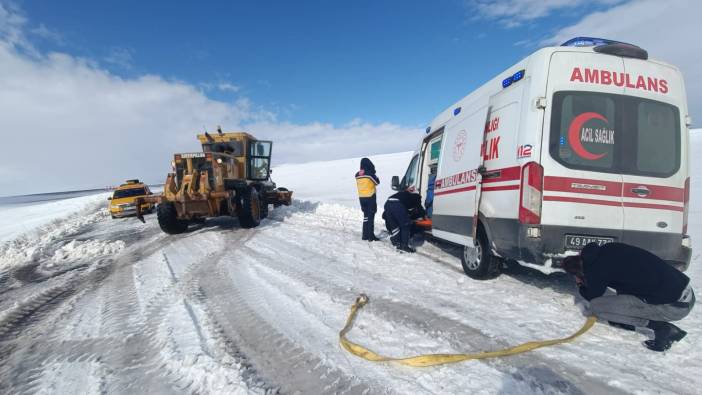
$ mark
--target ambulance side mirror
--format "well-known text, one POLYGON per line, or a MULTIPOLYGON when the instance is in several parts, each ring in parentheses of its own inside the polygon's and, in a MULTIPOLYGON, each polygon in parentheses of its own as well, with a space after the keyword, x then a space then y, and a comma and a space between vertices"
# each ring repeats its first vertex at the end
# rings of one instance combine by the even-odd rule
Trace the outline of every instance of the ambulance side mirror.
POLYGON ((394 190, 399 190, 400 183, 399 181, 399 177, 397 176, 393 176, 391 180, 391 188, 394 190))

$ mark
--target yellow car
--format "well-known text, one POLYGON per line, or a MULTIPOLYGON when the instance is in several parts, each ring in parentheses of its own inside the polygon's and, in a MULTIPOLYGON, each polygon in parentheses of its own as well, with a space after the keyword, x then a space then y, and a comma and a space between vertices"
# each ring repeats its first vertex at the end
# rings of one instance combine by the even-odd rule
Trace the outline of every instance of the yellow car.
MULTIPOLYGON (((107 199, 110 200, 109 211, 113 219, 137 215, 136 214, 135 198, 152 194, 147 185, 136 179, 134 180, 127 180, 125 184, 120 185, 114 192, 112 196, 107 199)), ((150 213, 153 212, 155 204, 151 203, 142 203, 141 208, 142 212, 150 213)))

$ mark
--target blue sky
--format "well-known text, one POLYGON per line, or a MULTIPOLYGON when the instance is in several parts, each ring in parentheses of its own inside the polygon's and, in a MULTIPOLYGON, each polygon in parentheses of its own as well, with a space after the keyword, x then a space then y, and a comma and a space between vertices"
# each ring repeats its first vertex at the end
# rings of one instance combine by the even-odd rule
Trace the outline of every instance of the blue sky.
POLYGON ((358 118, 371 122, 387 121, 407 125, 423 125, 446 106, 529 53, 545 37, 574 22, 582 15, 604 7, 596 3, 561 10, 545 17, 508 28, 509 16, 499 18, 484 16, 474 17, 478 11, 468 2, 455 0, 431 1, 365 1, 352 2, 330 1, 207 2, 173 1, 72 1, 69 6, 62 2, 28 1, 21 3, 29 19, 57 33, 61 40, 42 40, 41 49, 66 51, 74 55, 98 60, 114 74, 129 77, 145 74, 155 74, 201 86, 210 97, 223 101, 244 95, 258 105, 278 113, 280 118, 299 123, 316 121, 342 123, 358 118), (223 90, 215 89, 219 85, 230 87, 223 90))
POLYGON ((573 0, 311 1, 223 2, 165 1, 77 1, 0 0, 0 175, 0 195, 8 195, 101 187, 136 177, 155 184, 164 181, 173 153, 197 151, 196 133, 221 126, 226 130, 247 130, 262 139, 274 140, 273 164, 339 159, 413 150, 428 123, 438 113, 539 47, 561 43, 575 36, 607 37, 641 45, 654 57, 679 66, 685 76, 691 118, 702 121, 702 51, 690 50, 690 38, 702 36, 698 16, 702 11, 702 0, 573 0), (20 148, 31 142, 32 160, 20 148))

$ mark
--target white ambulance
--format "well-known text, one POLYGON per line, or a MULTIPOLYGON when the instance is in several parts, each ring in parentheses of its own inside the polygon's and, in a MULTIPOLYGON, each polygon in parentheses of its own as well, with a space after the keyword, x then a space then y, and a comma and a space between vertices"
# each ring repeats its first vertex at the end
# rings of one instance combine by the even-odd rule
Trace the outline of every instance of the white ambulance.
POLYGON ((646 51, 636 46, 604 39, 578 37, 558 46, 538 50, 439 114, 430 124, 402 179, 393 176, 393 188, 419 193, 430 200, 432 236, 463 245, 462 263, 466 274, 474 278, 488 278, 497 275, 501 264, 507 259, 548 273, 558 269, 563 257, 574 254, 589 242, 604 243, 618 241, 646 248, 682 270, 687 270, 691 255, 691 243, 687 233, 689 190, 688 138, 690 122, 683 79, 679 70, 672 65, 649 59, 646 51))

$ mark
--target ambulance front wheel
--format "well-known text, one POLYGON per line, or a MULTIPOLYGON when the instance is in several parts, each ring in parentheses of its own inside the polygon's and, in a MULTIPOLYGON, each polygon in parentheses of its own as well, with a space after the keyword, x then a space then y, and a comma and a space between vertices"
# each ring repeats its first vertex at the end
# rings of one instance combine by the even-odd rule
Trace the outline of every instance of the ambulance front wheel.
POLYGON ((500 267, 498 259, 491 254, 488 241, 482 226, 479 226, 476 242, 474 246, 465 245, 461 259, 462 267, 467 276, 480 280, 493 278, 498 276, 500 267))

